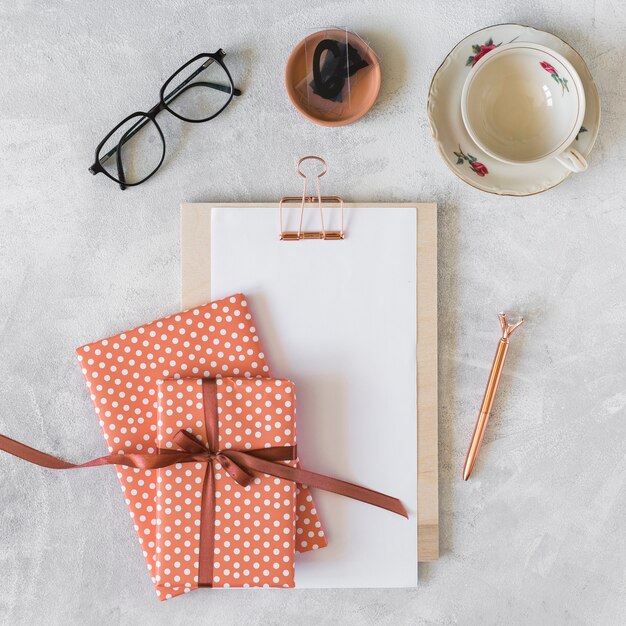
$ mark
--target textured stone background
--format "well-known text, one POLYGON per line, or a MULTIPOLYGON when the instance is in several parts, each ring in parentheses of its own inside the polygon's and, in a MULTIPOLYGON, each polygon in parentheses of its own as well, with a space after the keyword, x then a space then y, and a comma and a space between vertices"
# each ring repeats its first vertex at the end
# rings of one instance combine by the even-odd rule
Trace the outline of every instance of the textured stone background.
POLYGON ((624 181, 626 90, 624 57, 625 5, 615 0, 522 0, 501 13, 496 2, 329 1, 203 2, 188 0, 118 2, 1 0, 0 7, 0 432, 78 461, 104 452, 103 441, 72 351, 76 346, 176 310, 179 296, 178 204, 182 201, 270 201, 297 188, 292 166, 299 155, 318 153, 330 160, 327 188, 352 200, 436 200, 439 204, 440 317, 441 561, 420 567, 419 590, 200 592, 163 604, 157 603, 113 471, 51 473, 2 455, 0 463, 0 622, 7 624, 334 624, 618 624, 626 622, 626 413, 626 305, 624 181), (518 200, 488 196, 461 183, 442 164, 431 142, 425 111, 429 79, 449 49, 461 38, 484 25, 513 20, 551 31, 573 44, 588 61, 603 99, 603 123, 589 171, 542 195, 518 200), (185 59, 222 46, 243 97, 215 122, 196 126, 163 119, 170 159, 149 185, 122 192, 102 177, 87 174, 94 147, 108 129, 129 112, 154 104, 161 83, 185 59), (300 118, 288 104, 281 81, 289 49, 313 27, 348 24, 371 42, 382 58, 384 81, 379 101, 366 119, 343 129, 323 129, 300 118), (523 310, 530 320, 516 338, 475 479, 463 484, 459 474, 498 334, 495 312, 506 306, 523 310))

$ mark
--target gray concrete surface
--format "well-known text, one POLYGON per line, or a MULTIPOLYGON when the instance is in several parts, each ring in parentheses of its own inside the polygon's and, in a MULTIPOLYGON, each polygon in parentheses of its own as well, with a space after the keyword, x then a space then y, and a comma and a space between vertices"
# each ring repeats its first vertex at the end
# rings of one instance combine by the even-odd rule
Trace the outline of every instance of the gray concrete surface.
POLYGON ((106 450, 72 351, 78 345, 177 309, 179 289, 178 206, 181 201, 268 201, 299 188, 292 171, 296 157, 319 153, 329 160, 328 189, 352 200, 435 200, 440 204, 441 560, 421 567, 419 590, 200 592, 161 605, 156 601, 113 471, 51 473, 2 455, 0 468, 0 621, 4 624, 623 624, 626 620, 626 499, 625 242, 626 66, 624 62, 625 4, 609 0, 525 0, 507 5, 482 1, 214 2, 191 0, 117 2, 3 0, 0 7, 0 432, 74 460, 89 458, 106 450), (431 142, 425 111, 429 78, 454 43, 479 27, 512 20, 552 31, 573 44, 587 60, 603 98, 603 125, 587 171, 545 194, 525 199, 491 197, 462 184, 442 164, 431 142), (222 46, 244 96, 214 123, 194 126, 164 119, 169 151, 166 165, 148 185, 123 192, 87 171, 96 142, 125 114, 154 104, 161 82, 187 57, 222 46), (290 48, 312 28, 329 24, 349 25, 367 38, 382 57, 384 81, 380 99, 369 116, 353 126, 333 130, 316 127, 298 116, 285 98, 281 77, 290 48), (467 484, 460 480, 461 466, 497 337, 496 311, 503 307, 522 309, 530 321, 517 335, 476 476, 467 484))

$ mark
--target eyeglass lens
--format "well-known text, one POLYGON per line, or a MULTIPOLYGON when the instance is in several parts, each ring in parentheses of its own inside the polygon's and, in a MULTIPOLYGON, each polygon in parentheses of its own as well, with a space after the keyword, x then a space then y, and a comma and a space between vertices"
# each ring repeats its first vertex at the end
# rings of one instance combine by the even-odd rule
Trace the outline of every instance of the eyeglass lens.
POLYGON ((135 184, 142 182, 158 169, 164 153, 165 147, 160 133, 154 122, 148 117, 141 115, 136 115, 119 125, 113 132, 99 152, 99 161, 109 175, 120 183, 135 184))

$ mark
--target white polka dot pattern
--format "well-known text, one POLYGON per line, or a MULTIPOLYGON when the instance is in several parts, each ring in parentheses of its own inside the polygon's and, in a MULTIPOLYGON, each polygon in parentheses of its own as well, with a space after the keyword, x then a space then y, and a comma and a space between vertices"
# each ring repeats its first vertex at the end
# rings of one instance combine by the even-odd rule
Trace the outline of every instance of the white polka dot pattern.
MULTIPOLYGON (((294 483, 265 475, 257 478, 247 487, 240 486, 216 463, 215 468, 215 533, 213 586, 218 587, 292 587, 294 583, 296 488, 294 483)), ((246 450, 296 444, 294 384, 287 380, 223 378, 217 381, 218 427, 218 449, 246 450)), ((198 587, 199 530, 203 483, 206 467, 204 463, 190 463, 157 470, 158 573, 163 590, 178 592, 198 587)), ((182 426, 206 444, 201 379, 164 380, 159 387, 159 445, 171 448, 169 440, 182 426)))
MULTIPOLYGON (((156 449, 157 423, 157 381, 164 378, 237 376, 248 377, 268 376, 269 368, 258 337, 246 299, 241 293, 194 309, 171 316, 100 341, 83 346, 76 351, 109 452, 138 452, 153 453, 156 449)), ((156 471, 137 470, 116 466, 117 473, 153 582, 158 586, 156 567, 156 471)), ((299 488, 297 493, 299 515, 298 530, 305 519, 319 523, 311 496, 307 489, 299 488), (305 515, 299 510, 304 504, 308 509, 305 515)), ((162 601, 177 594, 169 593, 163 594, 156 590, 162 601)))

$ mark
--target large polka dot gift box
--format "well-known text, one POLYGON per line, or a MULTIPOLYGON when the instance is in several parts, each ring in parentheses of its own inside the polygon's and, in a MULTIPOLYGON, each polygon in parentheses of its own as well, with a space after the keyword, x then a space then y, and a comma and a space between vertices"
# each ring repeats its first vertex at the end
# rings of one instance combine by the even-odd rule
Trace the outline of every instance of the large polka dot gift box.
MULTIPOLYGON (((157 381, 169 378, 177 379, 189 377, 207 378, 238 377, 251 379, 270 376, 269 366, 256 331, 248 303, 242 293, 167 317, 94 343, 79 347, 76 352, 110 453, 141 452, 151 454, 156 452, 158 423, 157 381)), ((156 513, 157 471, 116 466, 123 493, 158 595, 162 598, 163 590, 156 579, 157 543, 157 517, 156 513)), ((308 536, 311 526, 319 522, 309 490, 298 486, 297 503, 299 536, 308 536)), ((297 547, 300 552, 314 549, 311 541, 297 547)), ((315 544, 322 548, 326 543, 322 536, 315 544)), ((178 595, 168 590, 167 595, 178 595)), ((183 586, 180 593, 189 589, 183 586)))
MULTIPOLYGON (((293 587, 296 540, 296 487, 294 482, 261 473, 245 486, 240 485, 219 462, 215 462, 212 488, 215 499, 209 504, 203 502, 202 487, 206 479, 207 463, 185 463, 157 470, 157 497, 158 537, 157 578, 164 594, 195 589, 207 574, 200 575, 201 533, 210 532, 212 553, 206 584, 215 587, 293 587), (212 506, 210 528, 202 528, 200 513, 204 506, 212 506)), ((199 379, 164 380, 159 387, 158 441, 161 448, 177 448, 171 437, 182 428, 195 437, 202 445, 215 450, 252 452, 296 446, 295 392, 293 383, 287 380, 261 378, 254 380, 238 378, 222 378, 215 382, 213 406, 207 415, 207 383, 199 379)), ((313 549, 323 544, 324 534, 318 521, 307 520, 309 527, 304 529, 313 549)), ((296 461, 282 461, 294 466, 296 461)))

